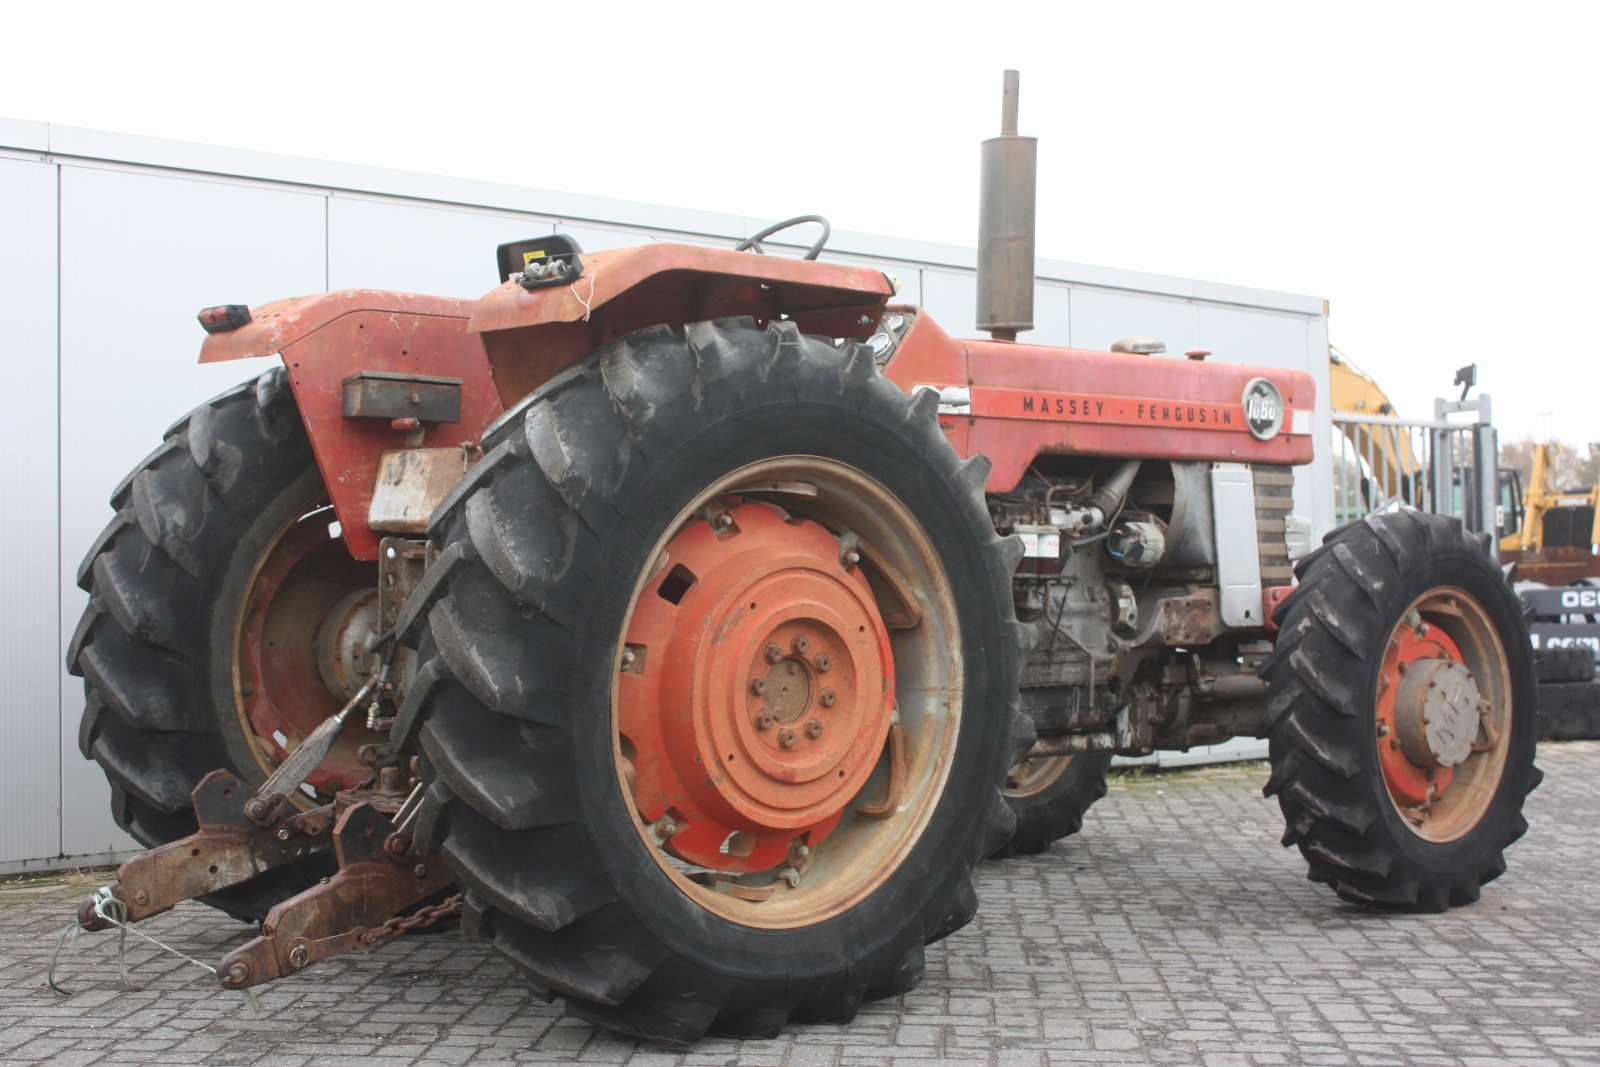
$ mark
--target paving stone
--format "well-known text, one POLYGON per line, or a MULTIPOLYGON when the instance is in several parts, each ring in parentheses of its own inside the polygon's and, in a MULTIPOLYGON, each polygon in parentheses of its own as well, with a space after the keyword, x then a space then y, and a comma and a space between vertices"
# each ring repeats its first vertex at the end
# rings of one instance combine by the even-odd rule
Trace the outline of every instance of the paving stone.
MULTIPOLYGON (((982 909, 972 925, 928 949, 926 982, 906 997, 867 1006, 851 1025, 793 1026, 771 1041, 708 1040, 687 1052, 623 1040, 568 1019, 527 992, 510 965, 449 929, 411 935, 364 954, 327 960, 259 991, 264 1010, 258 1015, 196 968, 131 939, 126 953, 135 990, 120 987, 113 934, 87 935, 57 965, 65 997, 44 986, 44 974, 61 929, 87 888, 82 879, 0 883, 0 1064, 420 1067, 433 1064, 604 1063, 643 1067, 904 1067, 952 1063, 1007 1067, 1143 1063, 1208 1067, 1600 1065, 1600 742, 1547 743, 1539 754, 1548 778, 1526 807, 1531 830, 1508 852, 1509 871, 1473 905, 1426 917, 1357 909, 1307 881, 1297 852, 1280 850, 1277 806, 1259 795, 1267 771, 1261 764, 1113 780, 1109 795, 1092 810, 1081 834, 1038 856, 982 865, 978 879, 982 909)), ((146 922, 150 933, 200 959, 215 959, 250 936, 250 929, 196 903, 146 922)))

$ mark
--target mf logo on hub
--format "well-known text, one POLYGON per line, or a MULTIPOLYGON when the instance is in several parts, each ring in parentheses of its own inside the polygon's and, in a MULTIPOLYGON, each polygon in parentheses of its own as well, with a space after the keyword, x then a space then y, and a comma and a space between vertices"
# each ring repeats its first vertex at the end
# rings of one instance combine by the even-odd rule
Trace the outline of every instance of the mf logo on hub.
POLYGON ((1272 439, 1280 431, 1284 416, 1284 407, 1281 394, 1276 386, 1267 378, 1255 377, 1246 384, 1241 400, 1249 430, 1254 437, 1263 441, 1272 439))

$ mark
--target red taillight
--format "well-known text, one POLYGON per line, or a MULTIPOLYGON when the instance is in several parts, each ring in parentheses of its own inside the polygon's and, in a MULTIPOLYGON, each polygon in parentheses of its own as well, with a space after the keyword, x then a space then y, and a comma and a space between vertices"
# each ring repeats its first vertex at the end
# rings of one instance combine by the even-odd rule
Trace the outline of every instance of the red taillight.
POLYGON ((201 310, 197 317, 204 330, 208 333, 226 332, 237 329, 251 322, 251 318, 248 305, 222 305, 201 310))

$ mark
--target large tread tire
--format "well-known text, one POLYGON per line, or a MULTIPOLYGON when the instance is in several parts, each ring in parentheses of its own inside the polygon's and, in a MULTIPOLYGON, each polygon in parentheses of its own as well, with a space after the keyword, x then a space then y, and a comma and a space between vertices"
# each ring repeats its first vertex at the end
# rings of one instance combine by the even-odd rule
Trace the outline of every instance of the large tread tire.
MULTIPOLYGON (((85 680, 85 705, 78 736, 81 754, 101 765, 112 787, 112 813, 117 824, 146 846, 157 846, 196 831, 189 793, 205 774, 223 767, 255 785, 264 779, 238 717, 231 686, 235 613, 257 557, 294 510, 321 492, 322 483, 283 367, 277 367, 203 404, 168 429, 162 443, 115 489, 110 502, 116 513, 77 569, 77 582, 91 597, 68 648, 67 669, 85 680)), ((260 919, 276 903, 333 871, 331 857, 318 856, 203 899, 242 920, 260 919)))
POLYGON ((1578 682, 1594 682, 1596 677, 1596 662, 1593 650, 1582 645, 1538 649, 1535 653, 1535 664, 1537 679, 1540 684, 1578 682))
POLYGON ((1041 853, 1048 850, 1055 842, 1079 832, 1088 809, 1107 793, 1107 774, 1113 758, 1113 753, 1085 753, 1073 756, 1060 777, 1038 793, 1026 796, 1007 795, 1006 802, 1017 818, 1017 827, 1012 839, 993 854, 993 858, 1000 859, 1041 853))
POLYGON ((1539 688, 1539 737, 1540 741, 1587 740, 1600 740, 1600 681, 1544 683, 1539 688))
POLYGON ((465 892, 464 929, 510 959, 545 998, 563 997, 568 1014, 634 1037, 684 1046, 707 1033, 772 1036, 789 1020, 847 1022, 864 1001, 905 993, 923 977, 923 946, 962 927, 976 912, 972 867, 1010 835, 1014 821, 999 792, 1004 771, 1034 737, 1017 706, 1020 653, 1009 582, 1021 548, 996 536, 981 497, 987 461, 960 461, 938 428, 932 392, 909 397, 879 375, 868 350, 800 335, 790 323, 738 319, 650 329, 607 345, 548 382, 485 442, 487 457, 434 513, 430 532, 443 552, 405 610, 418 623, 419 675, 395 724, 396 740, 419 739, 428 789, 418 817, 418 844, 443 855, 465 892), (959 599, 966 689, 953 767, 932 815, 905 862, 866 898, 835 917, 795 929, 756 929, 707 911, 667 878, 639 834, 620 788, 612 750, 610 695, 619 629, 643 561, 683 506, 717 478, 756 460, 795 453, 840 459, 876 477, 912 509, 938 547, 959 599))
POLYGON ((1531 653, 1518 601, 1480 542, 1453 518, 1408 510, 1370 517, 1337 530, 1296 567, 1300 585, 1273 614, 1281 633, 1261 672, 1270 684, 1268 737, 1272 772, 1264 794, 1277 797, 1287 826, 1282 844, 1297 846, 1309 864, 1308 879, 1329 885, 1344 899, 1375 908, 1436 912, 1478 900, 1481 886, 1505 872, 1504 849, 1527 831, 1522 802, 1543 777, 1534 765, 1537 704, 1531 653), (1439 585, 1464 589, 1485 609, 1506 650, 1512 705, 1506 763, 1491 800, 1475 825, 1457 840, 1436 843, 1413 833, 1390 798, 1380 766, 1374 704, 1384 648, 1409 603, 1439 585))

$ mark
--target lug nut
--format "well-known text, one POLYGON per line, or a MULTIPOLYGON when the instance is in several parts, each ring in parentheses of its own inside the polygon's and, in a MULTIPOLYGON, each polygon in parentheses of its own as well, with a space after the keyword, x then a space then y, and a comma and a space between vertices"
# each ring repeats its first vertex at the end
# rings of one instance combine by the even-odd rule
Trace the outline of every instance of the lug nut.
POLYGON ((778 733, 777 737, 777 741, 780 748, 787 749, 791 748, 794 744, 796 740, 795 734, 793 730, 785 728, 778 733))
POLYGON ((820 653, 813 659, 813 665, 819 673, 825 673, 831 669, 832 662, 831 657, 824 653, 820 653))
POLYGON ((773 664, 777 663, 783 656, 783 652, 781 648, 774 643, 768 643, 764 650, 764 655, 767 662, 773 664))
POLYGON ((802 655, 809 649, 809 640, 802 634, 797 634, 792 639, 791 646, 795 654, 802 655))
POLYGON ((621 667, 625 670, 629 668, 636 661, 636 654, 630 649, 625 649, 621 657, 621 667))
POLYGON ((652 827, 661 838, 665 839, 670 837, 677 833, 678 829, 677 825, 670 815, 663 815, 652 827))
POLYGON ((824 708, 831 708, 836 702, 836 694, 830 689, 823 689, 819 695, 819 701, 824 708))
POLYGON ((823 725, 818 719, 811 719, 805 724, 804 731, 806 736, 810 739, 815 739, 820 736, 823 731, 823 725))
POLYGON ((756 728, 760 731, 765 731, 771 728, 775 721, 773 716, 768 712, 764 710, 756 716, 755 723, 756 728))
POLYGON ((766 686, 765 678, 757 677, 750 680, 749 687, 751 693, 758 696, 764 693, 766 686))

